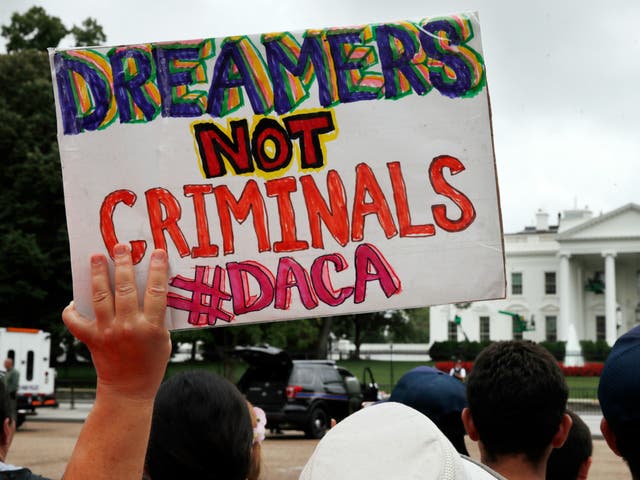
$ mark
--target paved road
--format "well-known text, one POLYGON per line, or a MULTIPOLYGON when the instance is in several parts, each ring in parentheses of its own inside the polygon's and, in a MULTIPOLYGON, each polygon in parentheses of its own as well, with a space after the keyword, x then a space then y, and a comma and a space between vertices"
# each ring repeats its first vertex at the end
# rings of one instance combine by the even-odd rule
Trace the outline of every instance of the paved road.
MULTIPOLYGON (((53 479, 60 479, 74 445, 82 424, 77 422, 41 421, 26 421, 23 428, 17 433, 7 459, 9 463, 28 466, 35 472, 53 479)), ((263 446, 263 480, 296 480, 304 464, 314 450, 317 441, 304 439, 303 437, 292 432, 287 432, 287 435, 268 437, 263 446)), ((589 480, 632 480, 625 464, 608 449, 603 440, 596 439, 594 443, 594 459, 589 480)), ((474 444, 469 446, 471 455, 477 459, 477 449, 474 444)))

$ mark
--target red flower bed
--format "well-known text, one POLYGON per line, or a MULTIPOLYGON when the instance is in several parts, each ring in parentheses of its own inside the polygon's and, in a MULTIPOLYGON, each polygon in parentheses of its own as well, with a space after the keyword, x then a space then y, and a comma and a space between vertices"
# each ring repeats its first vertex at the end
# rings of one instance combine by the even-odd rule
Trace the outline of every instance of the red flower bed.
POLYGON ((577 367, 575 366, 564 366, 561 362, 560 366, 565 376, 577 376, 594 377, 598 377, 601 375, 603 368, 603 363, 599 362, 594 362, 590 363, 585 363, 585 365, 577 367))
MULTIPOLYGON (((579 367, 573 366, 565 366, 561 363, 558 364, 565 376, 573 376, 596 377, 600 377, 603 367, 603 363, 599 362, 591 362, 579 367)), ((435 368, 449 374, 450 369, 454 366, 454 361, 435 362, 435 368)), ((471 370, 474 362, 464 361, 462 364, 468 374, 471 370)))
MULTIPOLYGON (((453 366, 454 368, 455 362, 453 361, 443 361, 435 363, 435 368, 444 372, 448 374, 453 366)), ((473 362, 469 361, 463 361, 462 364, 463 368, 465 368, 467 375, 472 368, 473 362)))

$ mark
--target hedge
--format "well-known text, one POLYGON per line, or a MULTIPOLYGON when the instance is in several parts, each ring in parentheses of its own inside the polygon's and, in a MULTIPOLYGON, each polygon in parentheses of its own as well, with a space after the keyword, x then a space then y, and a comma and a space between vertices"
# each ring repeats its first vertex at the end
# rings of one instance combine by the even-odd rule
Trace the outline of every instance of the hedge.
POLYGON ((601 362, 605 361, 611 349, 607 342, 603 340, 594 341, 588 340, 584 340, 579 342, 580 343, 585 361, 592 362, 601 362))
POLYGON ((464 341, 460 342, 456 341, 444 341, 440 342, 434 342, 430 348, 429 353, 430 356, 433 361, 448 361, 458 359, 469 361, 475 359, 479 352, 491 343, 490 341, 476 342, 478 341, 464 341))

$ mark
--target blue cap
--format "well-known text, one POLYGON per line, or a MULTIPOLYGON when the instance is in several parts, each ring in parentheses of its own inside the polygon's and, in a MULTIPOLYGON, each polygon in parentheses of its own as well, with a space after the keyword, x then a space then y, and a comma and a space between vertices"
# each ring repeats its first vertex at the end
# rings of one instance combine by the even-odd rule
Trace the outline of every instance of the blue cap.
POLYGON ((640 326, 637 326, 619 338, 613 346, 605 363, 599 382, 598 395, 601 408, 604 416, 609 424, 614 428, 630 421, 640 421, 640 326))
POLYGON ((421 366, 411 370, 401 377, 392 392, 389 401, 402 403, 419 411, 433 421, 447 436, 459 452, 466 453, 466 447, 464 447, 464 429, 460 416, 463 409, 467 406, 466 393, 464 384, 458 380, 443 372, 432 367, 421 366))

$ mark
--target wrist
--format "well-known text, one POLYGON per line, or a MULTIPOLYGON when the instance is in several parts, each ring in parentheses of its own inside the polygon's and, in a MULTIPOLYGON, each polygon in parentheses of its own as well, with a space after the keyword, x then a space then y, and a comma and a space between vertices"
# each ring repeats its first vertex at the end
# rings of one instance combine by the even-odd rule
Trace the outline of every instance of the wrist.
POLYGON ((101 399, 108 403, 117 404, 122 403, 132 407, 140 406, 144 407, 150 404, 153 405, 157 389, 150 390, 148 389, 139 389, 123 388, 122 386, 104 382, 98 380, 96 388, 96 402, 101 399))

